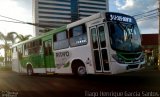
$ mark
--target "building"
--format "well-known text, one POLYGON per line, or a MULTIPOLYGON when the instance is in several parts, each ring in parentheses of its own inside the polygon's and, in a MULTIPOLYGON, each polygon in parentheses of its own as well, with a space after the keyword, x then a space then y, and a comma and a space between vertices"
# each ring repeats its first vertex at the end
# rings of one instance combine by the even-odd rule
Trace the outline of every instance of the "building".
POLYGON ((102 11, 107 11, 109 10, 108 5, 108 0, 32 0, 33 2, 33 19, 36 24, 38 24, 39 27, 35 27, 35 35, 37 35, 41 34, 45 32, 45 30, 49 29, 53 29, 61 26, 75 21, 91 15, 102 11))
POLYGON ((142 34, 142 43, 143 49, 145 53, 146 57, 146 63, 149 65, 153 64, 157 64, 158 62, 158 40, 159 34, 142 34))
MULTIPOLYGON (((160 33, 159 31, 158 40, 158 64, 160 67, 160 33)), ((159 69, 160 71, 160 68, 159 69)))

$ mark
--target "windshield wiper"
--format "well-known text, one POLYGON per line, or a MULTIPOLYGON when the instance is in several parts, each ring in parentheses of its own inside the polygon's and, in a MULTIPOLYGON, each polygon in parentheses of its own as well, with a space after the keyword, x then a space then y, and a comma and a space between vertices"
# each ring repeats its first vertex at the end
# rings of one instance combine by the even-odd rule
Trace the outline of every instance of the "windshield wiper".
MULTIPOLYGON (((125 28, 127 27, 125 27, 119 22, 117 23, 122 30, 123 31, 124 29, 127 33, 127 37, 129 38, 126 39, 132 39, 132 34, 130 34, 128 30, 125 28)), ((133 32, 133 28, 132 26, 132 30, 133 32)), ((133 33, 132 31, 131 33, 133 33)))
POLYGON ((124 30, 128 33, 127 29, 124 27, 123 26, 119 21, 118 23, 117 23, 122 30, 123 31, 124 30))

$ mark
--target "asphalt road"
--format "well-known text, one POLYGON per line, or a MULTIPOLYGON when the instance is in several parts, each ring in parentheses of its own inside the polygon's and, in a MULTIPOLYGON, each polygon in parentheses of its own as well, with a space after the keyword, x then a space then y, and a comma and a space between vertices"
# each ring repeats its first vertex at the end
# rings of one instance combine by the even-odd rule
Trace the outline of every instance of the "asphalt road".
POLYGON ((116 97, 122 97, 126 96, 127 97, 132 96, 143 97, 141 96, 150 97, 160 97, 160 72, 158 71, 152 70, 146 70, 144 71, 133 72, 114 75, 88 75, 84 77, 78 77, 71 75, 48 75, 50 76, 42 75, 28 76, 24 74, 19 74, 14 72, 8 71, 0 71, 0 97, 97 97, 95 96, 107 97, 111 96, 116 97))

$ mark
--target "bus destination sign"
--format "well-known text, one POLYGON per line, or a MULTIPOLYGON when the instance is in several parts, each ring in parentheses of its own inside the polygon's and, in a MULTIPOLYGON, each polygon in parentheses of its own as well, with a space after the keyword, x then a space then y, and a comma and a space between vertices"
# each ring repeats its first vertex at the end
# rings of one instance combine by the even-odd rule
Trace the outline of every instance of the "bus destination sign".
POLYGON ((112 20, 125 22, 132 22, 132 19, 128 17, 123 16, 115 15, 110 14, 110 18, 111 22, 112 20))
POLYGON ((106 15, 107 21, 118 21, 123 22, 134 23, 135 22, 131 16, 129 16, 117 13, 107 13, 106 15))

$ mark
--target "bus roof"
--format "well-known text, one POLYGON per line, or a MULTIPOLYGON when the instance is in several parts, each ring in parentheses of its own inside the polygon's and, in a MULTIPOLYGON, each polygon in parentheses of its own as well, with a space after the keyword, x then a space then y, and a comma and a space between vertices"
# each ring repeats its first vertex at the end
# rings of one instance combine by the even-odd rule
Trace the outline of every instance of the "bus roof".
POLYGON ((12 45, 11 49, 12 48, 25 43, 36 40, 37 39, 39 39, 43 37, 47 36, 51 34, 54 34, 58 32, 66 30, 66 25, 63 26, 55 29, 54 29, 46 33, 36 37, 34 37, 28 40, 20 42, 21 43, 17 43, 13 45, 12 45))
POLYGON ((90 16, 82 19, 74 22, 67 25, 67 28, 70 28, 74 26, 78 26, 79 25, 90 21, 101 17, 103 15, 101 14, 106 12, 101 12, 102 13, 98 13, 90 16))

